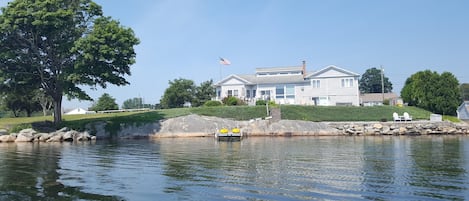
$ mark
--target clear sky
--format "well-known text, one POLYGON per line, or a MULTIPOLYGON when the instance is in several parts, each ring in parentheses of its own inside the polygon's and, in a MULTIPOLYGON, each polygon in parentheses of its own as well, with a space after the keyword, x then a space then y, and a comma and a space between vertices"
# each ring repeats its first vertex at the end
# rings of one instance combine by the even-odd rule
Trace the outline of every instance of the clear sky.
MULTIPOLYGON (((369 68, 382 66, 393 85, 393 92, 400 93, 406 79, 416 72, 427 69, 441 73, 445 71, 453 73, 461 83, 469 83, 469 1, 463 0, 442 1, 438 0, 321 0, 146 0, 94 0, 103 7, 104 14, 120 21, 122 25, 132 28, 142 43, 136 47, 137 56, 136 63, 131 67, 132 75, 127 79, 132 84, 122 87, 111 86, 106 89, 90 90, 84 87, 95 100, 105 92, 116 98, 117 103, 121 106, 124 100, 135 97, 142 97, 146 103, 157 104, 168 85, 168 81, 180 78, 193 80, 197 84, 212 79, 216 82, 220 79, 219 56, 231 61, 231 65, 221 67, 222 76, 227 76, 231 74, 253 74, 257 67, 299 66, 304 59, 307 63, 307 71, 320 70, 331 64, 361 74, 369 68)), ((64 101, 64 108, 89 107, 92 102, 64 101)), ((7 1, 0 0, 0 6, 5 6, 7 1)))

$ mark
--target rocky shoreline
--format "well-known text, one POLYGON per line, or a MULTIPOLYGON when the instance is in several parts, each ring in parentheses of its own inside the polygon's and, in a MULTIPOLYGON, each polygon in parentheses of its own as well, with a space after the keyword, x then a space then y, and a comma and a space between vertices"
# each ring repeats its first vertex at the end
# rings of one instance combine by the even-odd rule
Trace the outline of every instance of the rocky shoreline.
POLYGON ((222 128, 240 128, 242 133, 246 136, 335 136, 358 135, 370 136, 391 135, 469 135, 469 125, 465 123, 437 122, 423 121, 401 122, 316 122, 292 120, 279 120, 277 121, 261 119, 255 119, 248 121, 239 121, 228 119, 215 117, 195 115, 188 115, 175 118, 167 119, 151 123, 130 125, 121 125, 119 131, 112 134, 105 130, 106 122, 96 122, 86 126, 85 132, 79 132, 65 128, 48 133, 39 133, 32 129, 26 129, 19 132, 9 134, 5 132, 0 132, 0 142, 72 142, 111 138, 123 139, 146 138, 196 137, 213 137, 216 132, 222 128))
POLYGON ((4 134, 0 135, 0 142, 57 142, 68 142, 89 141, 96 140, 96 136, 90 135, 87 131, 83 132, 79 132, 74 130, 70 130, 69 128, 63 128, 54 132, 46 133, 40 133, 32 129, 23 129, 18 133, 4 134))
POLYGON ((469 134, 469 125, 465 123, 458 124, 449 122, 414 121, 410 122, 316 122, 293 120, 278 120, 280 121, 264 120, 237 121, 213 117, 209 117, 194 115, 187 116, 166 120, 161 122, 161 129, 150 136, 153 138, 174 137, 200 137, 213 136, 216 131, 224 127, 229 128, 239 127, 242 133, 247 136, 329 136, 352 135, 445 135, 458 134, 465 135, 469 134))

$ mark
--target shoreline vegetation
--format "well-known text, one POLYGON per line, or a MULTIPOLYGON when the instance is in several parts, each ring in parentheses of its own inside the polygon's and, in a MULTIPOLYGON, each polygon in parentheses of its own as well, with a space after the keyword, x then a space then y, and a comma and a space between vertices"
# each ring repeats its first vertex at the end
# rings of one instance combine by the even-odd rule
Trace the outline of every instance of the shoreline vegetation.
MULTIPOLYGON (((281 111, 281 119, 275 120, 267 118, 266 106, 243 106, 184 108, 135 112, 77 115, 64 116, 62 127, 66 127, 72 130, 90 134, 98 139, 113 138, 138 138, 147 137, 151 138, 172 137, 209 137, 222 128, 239 128, 248 136, 312 136, 335 135, 409 135, 442 134, 469 134, 466 123, 461 122, 455 123, 447 120, 455 121, 454 117, 445 116, 443 122, 429 122, 430 112, 414 107, 377 106, 373 107, 355 107, 331 106, 327 107, 311 106, 283 105, 275 107, 281 111), (413 116, 413 122, 392 122, 392 112, 402 113, 407 112, 413 116)), ((17 134, 24 129, 31 128, 39 133, 52 133, 56 130, 51 128, 52 117, 13 118, 0 118, 0 135, 17 134)))

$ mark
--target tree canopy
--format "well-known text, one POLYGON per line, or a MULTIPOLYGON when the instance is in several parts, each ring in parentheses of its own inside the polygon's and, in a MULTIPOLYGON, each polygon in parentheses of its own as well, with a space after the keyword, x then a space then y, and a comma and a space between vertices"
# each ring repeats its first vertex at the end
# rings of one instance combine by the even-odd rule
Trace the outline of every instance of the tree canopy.
POLYGON ((213 80, 209 80, 209 81, 202 82, 200 85, 196 87, 195 96, 195 97, 192 103, 194 107, 195 106, 199 106, 203 105, 213 97, 214 97, 216 92, 214 87, 213 86, 213 80))
POLYGON ((460 93, 459 82, 453 74, 448 72, 443 72, 440 76, 437 72, 427 71, 420 71, 412 75, 407 79, 401 92, 401 96, 405 102, 406 102, 410 105, 416 106, 430 111, 434 113, 449 115, 456 115, 456 110, 460 103, 461 97, 460 93))
POLYGON ((91 110, 96 111, 113 110, 117 110, 118 108, 119 110, 118 105, 115 101, 115 99, 108 94, 106 93, 105 92, 91 108, 91 110))
MULTIPOLYGON (((382 84, 381 75, 382 71, 379 69, 375 68, 371 68, 366 70, 366 71, 362 76, 359 81, 359 88, 361 93, 382 93, 382 84)), ((389 78, 383 75, 384 89, 384 93, 388 93, 392 92, 393 86, 392 88, 392 84, 389 80, 389 78)))
POLYGON ((461 92, 462 100, 465 101, 469 101, 469 83, 462 83, 460 89, 461 87, 461 92))
POLYGON ((178 79, 174 79, 173 81, 169 81, 169 86, 165 91, 162 98, 161 97, 160 103, 162 108, 178 108, 183 107, 186 102, 191 102, 194 100, 194 96, 196 87, 193 81, 186 79, 180 78, 178 79))
POLYGON ((136 54, 133 47, 140 43, 131 29, 121 26, 119 22, 103 15, 102 8, 91 0, 49 0, 45 1, 29 0, 15 0, 8 3, 0 15, 0 75, 3 79, 0 85, 17 86, 23 86, 33 90, 39 89, 52 98, 54 109, 54 121, 56 125, 61 122, 61 105, 63 96, 87 100, 92 100, 79 86, 86 85, 94 88, 98 86, 106 88, 107 84, 122 85, 129 84, 124 75, 130 75, 130 67, 135 61, 136 54))

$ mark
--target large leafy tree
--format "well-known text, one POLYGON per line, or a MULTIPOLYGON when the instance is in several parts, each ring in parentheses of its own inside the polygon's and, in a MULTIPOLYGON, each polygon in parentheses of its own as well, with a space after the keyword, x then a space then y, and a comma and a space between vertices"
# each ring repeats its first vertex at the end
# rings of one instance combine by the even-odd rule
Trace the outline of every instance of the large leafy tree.
POLYGON ((91 110, 96 111, 112 110, 116 110, 118 109, 118 105, 113 97, 106 93, 105 92, 91 108, 91 110))
POLYGON ((174 81, 169 81, 169 86, 165 91, 162 98, 161 97, 160 103, 162 108, 176 108, 183 107, 185 102, 191 102, 194 100, 194 96, 196 88, 196 87, 193 81, 186 79, 181 78, 177 79, 172 80, 174 81))
MULTIPOLYGON (((361 77, 359 81, 359 88, 361 93, 382 93, 382 81, 381 77, 382 71, 379 69, 375 68, 371 68, 366 70, 366 71, 361 77)), ((392 92, 392 88, 393 90, 392 84, 389 80, 389 78, 383 75, 384 89, 384 93, 387 93, 392 92)))
POLYGON ((469 83, 463 83, 462 85, 461 83, 460 89, 461 87, 461 92, 462 100, 465 101, 469 101, 469 83))
POLYGON ((61 121, 61 110, 62 98, 64 94, 71 98, 76 98, 87 100, 92 100, 79 86, 87 85, 93 88, 97 86, 106 88, 107 84, 122 85, 129 84, 124 75, 130 75, 130 67, 135 61, 134 46, 139 43, 132 30, 121 26, 119 22, 103 15, 101 7, 91 0, 13 0, 3 9, 0 18, 0 77, 5 78, 1 84, 8 84, 15 83, 29 86, 31 90, 39 89, 52 98, 54 107, 54 122, 58 125, 61 121))
POLYGON ((216 92, 214 87, 213 86, 213 80, 209 80, 209 81, 202 82, 199 86, 196 87, 195 93, 195 97, 192 103, 194 107, 195 106, 200 106, 204 104, 206 102, 210 100, 211 100, 212 97, 214 97, 216 92))
POLYGON ((455 76, 451 73, 447 72, 442 73, 441 75, 433 71, 427 70, 425 71, 421 71, 414 74, 406 80, 405 84, 401 92, 401 96, 405 102, 411 105, 426 109, 432 112, 442 114, 454 115, 461 99, 460 92, 459 83, 455 76))

